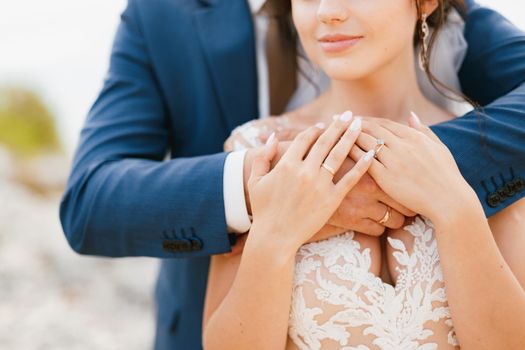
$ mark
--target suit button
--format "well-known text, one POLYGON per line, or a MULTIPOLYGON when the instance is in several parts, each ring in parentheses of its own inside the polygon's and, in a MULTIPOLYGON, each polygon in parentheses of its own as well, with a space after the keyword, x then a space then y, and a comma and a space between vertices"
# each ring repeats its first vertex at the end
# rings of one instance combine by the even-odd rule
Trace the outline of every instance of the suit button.
POLYGON ((514 181, 509 183, 504 186, 506 193, 507 197, 511 197, 515 195, 517 192, 517 187, 514 181))
POLYGON ((496 191, 499 196, 500 196, 501 200, 502 201, 506 200, 509 196, 509 188, 506 186, 500 188, 496 191))
POLYGON ((497 193, 493 193, 487 197, 487 202, 491 207, 497 207, 501 202, 501 198, 499 194, 497 193))
POLYGON ((172 252, 178 252, 191 251, 191 243, 187 240, 180 239, 176 240, 167 240, 163 241, 163 248, 165 251, 172 252))
POLYGON ((524 189, 525 189, 525 181, 523 179, 519 178, 516 181, 515 179, 516 189, 518 193, 524 189))
POLYGON ((199 238, 195 237, 192 237, 188 239, 191 242, 192 250, 202 250, 203 246, 203 244, 201 240, 199 238))

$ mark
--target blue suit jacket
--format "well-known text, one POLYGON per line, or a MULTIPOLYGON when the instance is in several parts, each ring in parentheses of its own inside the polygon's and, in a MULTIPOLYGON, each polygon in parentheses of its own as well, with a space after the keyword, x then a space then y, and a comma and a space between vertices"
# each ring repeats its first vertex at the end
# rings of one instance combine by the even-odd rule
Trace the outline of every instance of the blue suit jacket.
MULTIPOLYGON (((71 247, 79 253, 114 257, 145 256, 164 258, 156 288, 157 312, 156 349, 199 349, 201 345, 201 317, 210 255, 230 251, 223 204, 223 166, 226 154, 222 152, 223 142, 234 127, 258 116, 256 61, 252 19, 246 0, 129 0, 114 41, 110 65, 103 89, 91 110, 83 128, 72 171, 60 210, 62 225, 71 247), (164 160, 169 151, 172 159, 164 160)), ((525 161, 525 35, 496 13, 469 1, 469 12, 465 32, 469 48, 460 76, 464 93, 485 106, 485 119, 473 114, 433 127, 435 131, 453 153, 465 178, 477 192, 488 216, 502 209, 524 195, 525 161)))

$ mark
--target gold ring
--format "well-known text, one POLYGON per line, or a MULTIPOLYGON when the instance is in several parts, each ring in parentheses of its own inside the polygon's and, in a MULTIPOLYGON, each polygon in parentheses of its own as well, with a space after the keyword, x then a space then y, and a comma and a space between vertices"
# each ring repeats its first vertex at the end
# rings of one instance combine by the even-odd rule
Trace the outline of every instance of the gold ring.
POLYGON ((376 142, 377 143, 374 149, 374 158, 378 158, 377 157, 379 153, 385 145, 385 144, 384 140, 380 139, 377 139, 376 142))
POLYGON ((329 172, 332 176, 335 176, 336 170, 331 167, 325 163, 323 163, 322 165, 322 169, 323 168, 329 172))
POLYGON ((391 213, 391 209, 387 204, 387 209, 385 214, 382 219, 378 222, 379 224, 383 224, 387 222, 389 220, 391 213))

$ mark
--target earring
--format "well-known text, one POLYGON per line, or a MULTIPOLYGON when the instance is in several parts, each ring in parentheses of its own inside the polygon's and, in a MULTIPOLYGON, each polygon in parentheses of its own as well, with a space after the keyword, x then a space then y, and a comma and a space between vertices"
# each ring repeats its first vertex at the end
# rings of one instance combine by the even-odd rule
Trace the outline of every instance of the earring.
POLYGON ((421 40, 422 46, 420 51, 419 60, 419 64, 421 71, 425 71, 427 66, 428 66, 429 61, 428 54, 428 45, 429 27, 427 21, 427 14, 423 13, 425 14, 422 14, 421 23, 421 33, 422 35, 421 40))

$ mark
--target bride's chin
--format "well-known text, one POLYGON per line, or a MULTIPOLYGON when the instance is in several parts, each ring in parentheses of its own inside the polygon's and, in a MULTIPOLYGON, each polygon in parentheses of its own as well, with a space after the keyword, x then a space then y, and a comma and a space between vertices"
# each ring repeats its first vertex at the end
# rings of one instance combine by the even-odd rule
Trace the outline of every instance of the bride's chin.
POLYGON ((345 82, 356 81, 361 79, 367 76, 367 74, 361 71, 357 71, 354 69, 350 69, 347 67, 342 67, 338 69, 336 68, 329 70, 324 70, 328 77, 333 81, 345 82))
POLYGON ((321 69, 331 80, 340 81, 346 81, 359 80, 366 77, 371 72, 364 65, 349 59, 339 58, 337 59, 330 59, 326 60, 319 65, 321 69))

